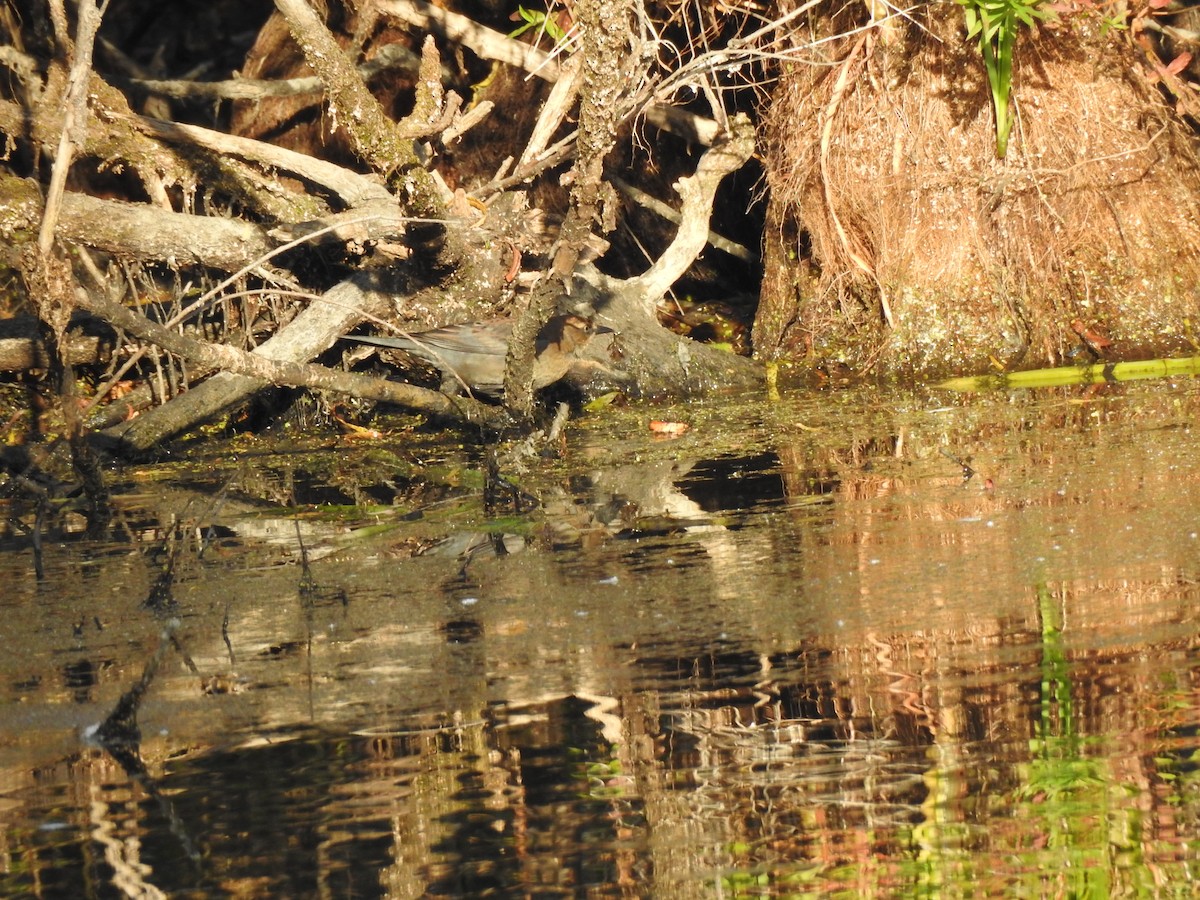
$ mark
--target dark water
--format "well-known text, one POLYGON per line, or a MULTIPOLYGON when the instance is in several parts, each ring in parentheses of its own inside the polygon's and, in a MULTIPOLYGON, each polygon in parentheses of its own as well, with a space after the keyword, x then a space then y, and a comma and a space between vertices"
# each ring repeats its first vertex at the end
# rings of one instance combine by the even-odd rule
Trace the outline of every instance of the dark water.
POLYGON ((0 896, 371 896, 412 897, 1195 896, 1200 854, 1200 470, 1195 382, 975 396, 873 390, 623 410, 574 423, 557 459, 539 460, 518 478, 537 510, 484 513, 479 450, 440 447, 403 432, 366 445, 321 436, 322 447, 243 444, 173 466, 112 472, 120 513, 113 542, 84 542, 70 511, 47 520, 44 580, 33 578, 32 508, 9 499, 0 544, 0 896), (648 419, 686 419, 692 431, 670 442, 649 435, 648 419))

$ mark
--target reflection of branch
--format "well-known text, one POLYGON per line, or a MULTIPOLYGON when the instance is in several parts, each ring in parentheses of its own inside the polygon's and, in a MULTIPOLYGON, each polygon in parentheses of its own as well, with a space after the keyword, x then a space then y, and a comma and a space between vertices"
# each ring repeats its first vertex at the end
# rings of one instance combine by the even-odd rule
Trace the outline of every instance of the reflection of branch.
POLYGON ((109 716, 92 731, 90 736, 107 749, 114 747, 132 747, 132 751, 136 756, 141 737, 137 721, 137 713, 143 698, 154 678, 171 642, 175 630, 179 624, 178 620, 173 620, 166 625, 161 635, 159 647, 146 665, 138 682, 121 696, 109 716))
POLYGON ((84 735, 102 747, 122 768, 131 779, 139 784, 157 803, 190 860, 197 865, 201 862, 202 856, 184 827, 169 798, 162 793, 150 775, 140 755, 141 732, 137 722, 137 714, 145 694, 152 682, 169 648, 175 643, 174 632, 179 626, 178 620, 172 620, 163 630, 158 648, 146 665, 138 682, 123 695, 107 718, 84 735))

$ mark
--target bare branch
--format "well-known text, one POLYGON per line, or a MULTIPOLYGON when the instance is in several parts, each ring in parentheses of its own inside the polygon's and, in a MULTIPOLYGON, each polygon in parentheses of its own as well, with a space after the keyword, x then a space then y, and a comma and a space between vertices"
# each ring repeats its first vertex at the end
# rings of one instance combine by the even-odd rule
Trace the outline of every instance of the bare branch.
POLYGON ((710 219, 716 190, 723 178, 740 168, 747 162, 754 150, 754 128, 743 113, 731 119, 731 132, 703 155, 694 175, 682 178, 674 185, 682 200, 679 229, 673 242, 648 271, 627 282, 641 292, 645 306, 650 309, 698 257, 708 239, 710 219))
POLYGON ((139 116, 134 121, 140 131, 152 137, 172 143, 185 143, 204 148, 218 154, 231 155, 285 171, 332 191, 349 206, 360 206, 372 201, 384 200, 394 203, 396 199, 377 181, 332 163, 280 147, 247 138, 227 134, 198 126, 163 121, 139 116))
POLYGON ((87 92, 95 34, 99 27, 102 11, 96 7, 94 0, 80 0, 78 11, 77 36, 74 48, 74 57, 62 103, 65 111, 60 137, 47 194, 43 219, 39 233, 38 252, 44 256, 50 252, 53 241, 54 231, 70 166, 74 156, 84 150, 87 127, 87 92))
MULTIPOLYGON (((388 117, 378 100, 373 96, 325 24, 306 0, 275 0, 277 8, 286 20, 308 63, 325 84, 332 118, 335 124, 345 129, 357 154, 378 172, 403 171, 407 187, 408 199, 414 211, 422 215, 440 213, 443 206, 437 186, 417 156, 412 139, 388 117)), ((440 106, 440 65, 432 80, 427 75, 429 47, 428 43, 422 61, 416 108, 410 119, 427 122, 433 120, 429 105, 440 106)), ((448 120, 436 130, 441 131, 450 124, 448 120)))
POLYGON ((149 341, 198 365, 215 370, 248 376, 278 385, 287 385, 353 395, 361 398, 397 404, 443 416, 475 418, 470 414, 477 401, 457 400, 439 392, 399 382, 335 370, 321 366, 274 358, 264 352, 247 353, 231 346, 194 339, 150 320, 118 304, 96 295, 80 303, 88 310, 135 337, 149 341))
MULTIPOLYGON (((232 219, 194 216, 173 212, 149 205, 106 200, 75 192, 63 194, 57 233, 60 239, 113 253, 125 259, 162 260, 174 265, 200 265, 232 271, 269 253, 276 244, 259 225, 232 219)), ((18 226, 15 215, 22 215, 27 222, 41 211, 41 198, 34 183, 0 173, 0 189, 11 205, 10 229, 18 226)))
MULTIPOLYGON (((199 101, 257 101, 270 97, 282 97, 324 92, 324 83, 317 75, 287 79, 273 80, 238 78, 216 81, 176 80, 160 80, 141 78, 127 78, 120 82, 134 88, 176 100, 199 101)), ((395 68, 415 71, 419 65, 419 58, 405 45, 397 43, 381 47, 371 59, 356 66, 360 77, 365 81, 384 71, 395 68)))
POLYGON ((324 351, 365 317, 383 314, 392 307, 393 294, 370 273, 358 273, 332 288, 251 354, 190 340, 119 305, 90 296, 81 299, 80 305, 111 321, 116 326, 181 356, 226 370, 161 406, 105 432, 108 437, 118 440, 127 451, 146 451, 242 402, 270 383, 297 385, 363 396, 398 403, 444 417, 495 425, 505 416, 504 411, 463 398, 454 399, 417 387, 361 376, 350 376, 302 363, 324 351))
MULTIPOLYGON (((678 225, 682 220, 682 215, 670 206, 644 191, 618 178, 610 176, 609 180, 617 190, 634 202, 668 221, 678 225)), ((756 254, 743 245, 728 239, 710 229, 707 238, 707 244, 745 262, 755 262, 759 258, 756 254)))
POLYGON ((380 11, 421 30, 426 30, 466 47, 481 58, 504 63, 524 70, 549 82, 559 80, 559 67, 546 52, 512 39, 505 35, 481 25, 466 16, 445 10, 420 0, 381 0, 376 5, 380 11))

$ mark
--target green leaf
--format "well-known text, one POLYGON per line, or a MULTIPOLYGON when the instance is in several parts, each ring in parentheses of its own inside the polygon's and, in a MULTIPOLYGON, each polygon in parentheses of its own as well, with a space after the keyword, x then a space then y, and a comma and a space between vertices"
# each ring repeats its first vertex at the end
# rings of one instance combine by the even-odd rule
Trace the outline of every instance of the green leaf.
POLYGON ((1022 25, 1032 29, 1035 20, 1043 20, 1053 16, 1053 10, 1040 10, 1041 0, 955 0, 962 7, 968 40, 977 40, 987 71, 996 120, 996 148, 998 157, 1006 154, 1008 135, 1012 125, 1013 115, 1009 102, 1012 74, 1013 48, 1022 25))
POLYGON ((967 28, 967 35, 968 39, 975 37, 981 30, 982 24, 976 12, 973 8, 968 7, 965 11, 965 16, 967 28))
POLYGON ((546 13, 539 10, 528 9, 522 6, 518 6, 517 13, 525 23, 506 35, 511 39, 519 36, 532 28, 538 28, 544 31, 556 44, 565 38, 565 34, 554 18, 549 17, 546 13))

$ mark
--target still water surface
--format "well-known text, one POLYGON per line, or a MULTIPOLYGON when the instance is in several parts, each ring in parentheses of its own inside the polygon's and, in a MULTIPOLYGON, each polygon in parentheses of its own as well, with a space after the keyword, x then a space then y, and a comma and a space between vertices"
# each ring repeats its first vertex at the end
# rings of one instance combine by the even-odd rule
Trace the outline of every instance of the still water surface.
POLYGON ((0 896, 447 897, 1196 896, 1200 867, 1200 390, 1193 380, 1101 388, 979 395, 872 389, 620 410, 574 422, 556 458, 541 460, 518 478, 537 509, 484 512, 481 453, 398 432, 366 445, 323 435, 308 445, 235 444, 202 458, 112 473, 120 514, 113 542, 86 542, 55 517, 43 547, 45 578, 34 578, 30 508, 8 499, 0 539, 0 896), (650 436, 648 419, 687 420, 693 429, 673 441, 650 436))

